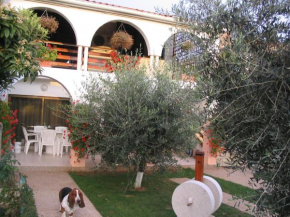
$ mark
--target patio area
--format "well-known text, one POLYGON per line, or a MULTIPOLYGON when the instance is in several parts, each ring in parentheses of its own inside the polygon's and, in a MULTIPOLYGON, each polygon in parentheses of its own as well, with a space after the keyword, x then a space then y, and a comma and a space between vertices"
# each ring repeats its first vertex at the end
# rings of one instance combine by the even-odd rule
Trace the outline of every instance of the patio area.
POLYGON ((64 152, 62 158, 59 154, 59 156, 55 156, 48 154, 44 154, 41 156, 37 155, 39 154, 32 151, 34 150, 29 150, 29 151, 26 155, 23 151, 20 153, 16 153, 15 155, 20 164, 18 167, 21 171, 26 170, 36 170, 43 171, 41 170, 62 171, 88 171, 90 170, 100 163, 101 159, 100 155, 95 157, 95 162, 90 158, 86 159, 86 166, 83 168, 72 167, 70 164, 70 152, 64 152))
MULTIPOLYGON (((57 155, 55 156, 48 154, 43 154, 40 156, 34 151, 32 146, 26 155, 23 151, 23 146, 21 152, 22 153, 16 153, 15 155, 20 164, 18 167, 21 171, 37 170, 42 171, 42 170, 51 171, 88 171, 92 170, 95 166, 99 165, 101 161, 101 155, 96 155, 94 161, 90 158, 86 159, 85 167, 72 167, 70 164, 70 152, 64 152, 62 157, 57 155)), ((187 167, 194 168, 195 164, 195 159, 192 157, 188 157, 184 159, 177 158, 178 164, 183 167, 187 167)))

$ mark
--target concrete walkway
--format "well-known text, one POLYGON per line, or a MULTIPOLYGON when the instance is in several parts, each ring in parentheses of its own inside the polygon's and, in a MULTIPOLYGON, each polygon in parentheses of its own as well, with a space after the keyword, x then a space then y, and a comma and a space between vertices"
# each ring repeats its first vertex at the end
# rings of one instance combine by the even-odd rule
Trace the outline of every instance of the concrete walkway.
MULTIPOLYGON (((61 172, 39 171, 22 171, 23 174, 27 176, 27 180, 28 184, 32 189, 34 193, 35 202, 38 214, 39 217, 59 217, 62 215, 59 211, 60 208, 59 197, 58 195, 61 188, 66 187, 74 188, 78 186, 76 184, 67 172, 61 172)), ((89 200, 85 194, 84 195, 85 208, 80 209, 76 210, 73 216, 76 217, 101 217, 100 214, 89 200)))

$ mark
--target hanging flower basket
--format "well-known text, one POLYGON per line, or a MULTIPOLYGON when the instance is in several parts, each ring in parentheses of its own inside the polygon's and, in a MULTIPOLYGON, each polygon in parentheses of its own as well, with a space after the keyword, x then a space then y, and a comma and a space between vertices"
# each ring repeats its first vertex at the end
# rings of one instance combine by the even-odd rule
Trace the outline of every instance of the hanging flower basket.
POLYGON ((55 17, 49 16, 48 17, 48 13, 46 9, 41 16, 40 18, 40 22, 42 27, 48 30, 49 33, 55 33, 59 26, 59 22, 57 21, 55 17))
POLYGON ((59 23, 56 19, 56 18, 51 16, 49 17, 42 16, 40 19, 41 25, 41 26, 49 31, 49 33, 55 33, 58 28, 59 24, 59 23))
POLYGON ((131 35, 124 31, 119 31, 115 33, 114 33, 110 41, 111 47, 114 49, 118 49, 120 47, 124 49, 125 49, 129 50, 132 46, 134 42, 134 41, 131 35))
POLYGON ((181 44, 181 46, 182 50, 187 51, 191 49, 192 47, 193 49, 193 46, 191 42, 189 41, 187 41, 181 44))

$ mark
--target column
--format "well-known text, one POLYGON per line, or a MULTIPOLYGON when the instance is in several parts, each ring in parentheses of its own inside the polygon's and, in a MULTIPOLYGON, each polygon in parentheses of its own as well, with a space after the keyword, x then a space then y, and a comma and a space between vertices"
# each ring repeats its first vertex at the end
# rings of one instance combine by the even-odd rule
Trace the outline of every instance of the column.
POLYGON ((154 68, 154 55, 151 55, 150 58, 150 69, 153 70, 154 68))
POLYGON ((82 62, 82 58, 83 54, 82 56, 83 49, 82 46, 79 45, 78 48, 77 65, 77 70, 81 70, 82 62))
POLYGON ((158 67, 159 63, 159 56, 155 56, 155 67, 158 67))
POLYGON ((83 70, 86 71, 88 70, 88 57, 89 57, 88 53, 89 47, 85 46, 84 49, 84 61, 83 66, 84 66, 83 70))

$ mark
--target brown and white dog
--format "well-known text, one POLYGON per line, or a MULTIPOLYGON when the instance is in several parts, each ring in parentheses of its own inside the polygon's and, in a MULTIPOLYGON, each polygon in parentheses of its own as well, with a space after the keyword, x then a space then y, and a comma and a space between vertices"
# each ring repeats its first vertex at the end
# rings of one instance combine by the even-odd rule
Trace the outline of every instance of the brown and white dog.
POLYGON ((66 212, 68 215, 69 216, 73 216, 74 211, 79 207, 81 208, 85 207, 84 201, 83 198, 83 194, 80 190, 76 188, 72 189, 68 187, 64 187, 64 188, 60 190, 59 195, 59 200, 61 204, 60 207, 60 212, 62 212, 62 217, 66 217, 66 212))

